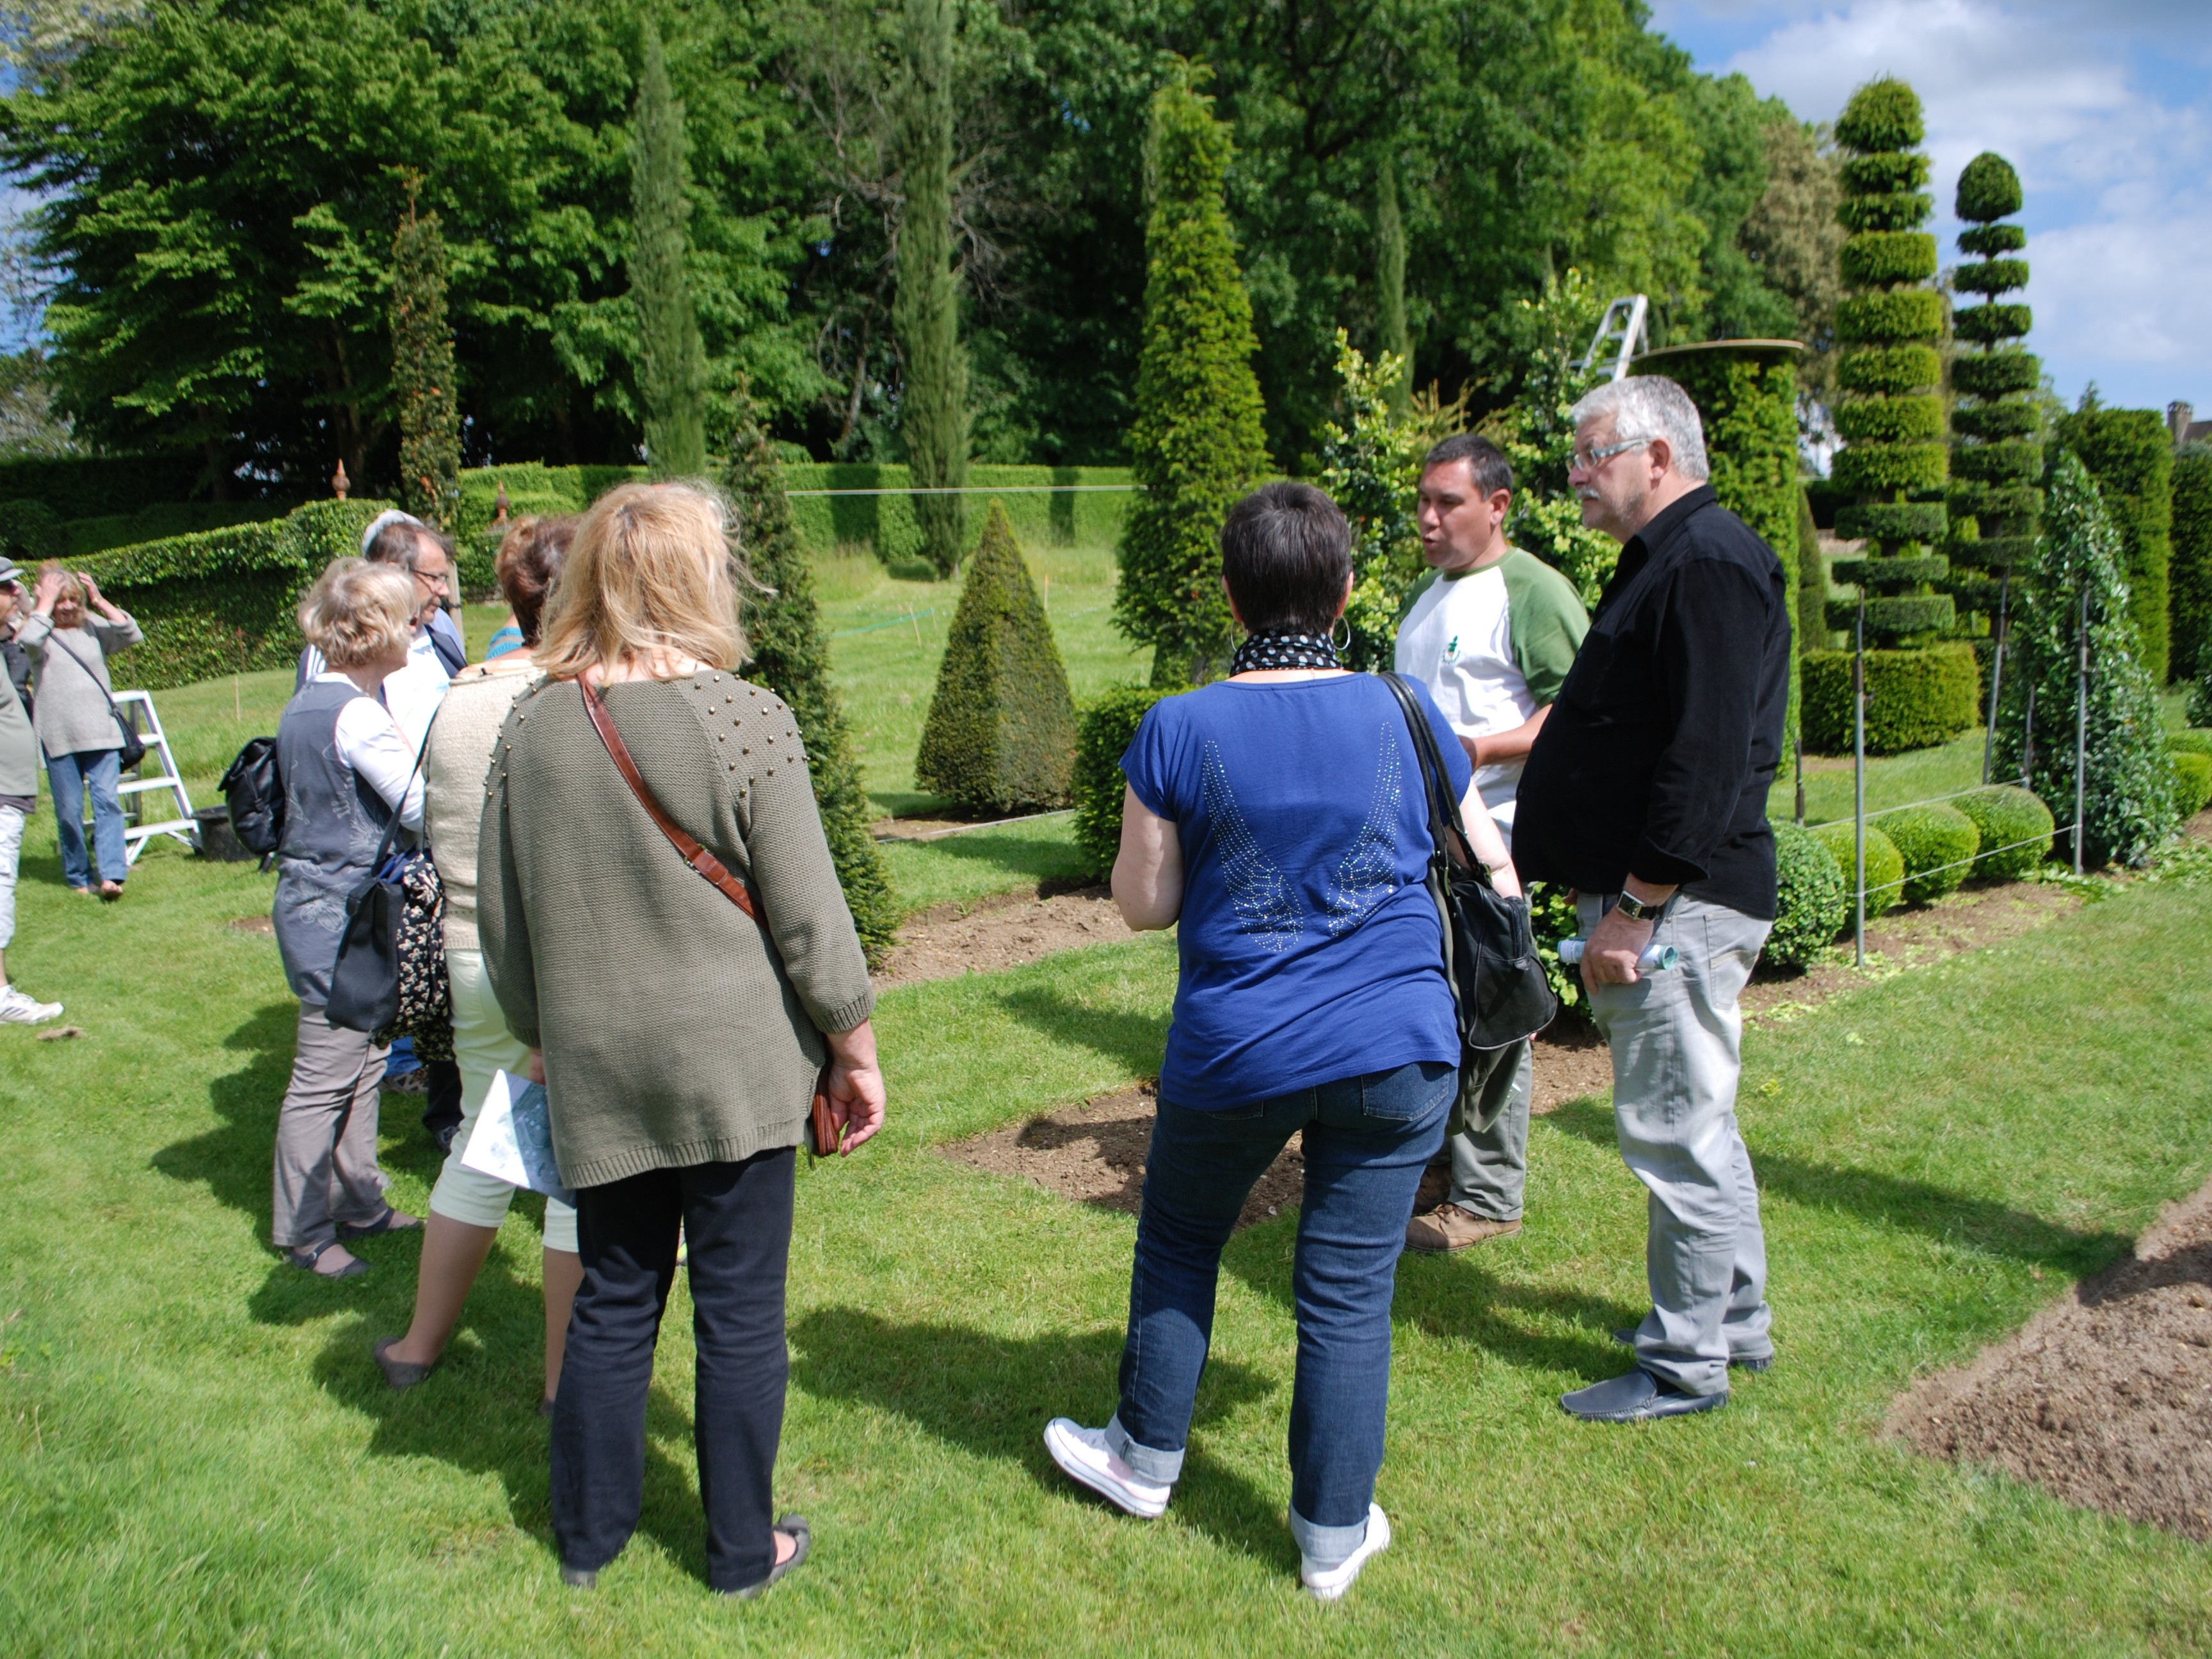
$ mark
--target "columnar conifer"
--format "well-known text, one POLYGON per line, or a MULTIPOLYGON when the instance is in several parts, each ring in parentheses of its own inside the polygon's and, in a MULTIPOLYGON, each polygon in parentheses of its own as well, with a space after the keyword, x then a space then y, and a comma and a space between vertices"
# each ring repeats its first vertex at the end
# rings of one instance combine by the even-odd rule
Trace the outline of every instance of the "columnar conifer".
POLYGON ((1129 440, 1133 471, 1143 492, 1127 516, 1119 551, 1121 578, 1115 605, 1116 621, 1127 635, 1154 649, 1152 684, 1164 687, 1202 683, 1222 667, 1229 653, 1232 623, 1220 586, 1219 530, 1227 511, 1267 468, 1261 398, 1250 361, 1257 349, 1251 309, 1224 202, 1224 182, 1231 152, 1229 131, 1212 114, 1212 102, 1180 81, 1154 95, 1147 148, 1147 284, 1135 417, 1129 440))
POLYGON ((1409 412, 1413 375, 1406 301, 1406 236, 1399 196, 1397 169, 1395 159, 1386 154, 1378 168, 1376 209, 1378 353, 1395 356, 1400 365, 1389 385, 1387 401, 1393 418, 1403 421, 1409 412))
POLYGON ((740 541, 750 574, 762 590, 748 593, 744 623, 752 654, 744 671, 747 677, 775 691, 792 709, 806 750, 816 799, 837 875, 869 960, 875 964, 895 941, 899 909, 887 868, 871 830, 872 814, 830 670, 829 652, 814 598, 810 562, 794 530, 777 450, 758 424, 747 400, 742 408, 725 483, 738 512, 740 541))
POLYGON ((707 466, 705 429, 706 362, 703 346, 684 270, 690 210, 684 106, 672 93, 659 28, 649 15, 645 21, 642 62, 635 106, 630 158, 634 245, 629 264, 630 290, 639 330, 638 380, 647 460, 658 477, 703 476, 707 466))
POLYGON ((2016 173, 2002 157, 1986 151, 1967 164, 1958 181, 1954 210, 1969 228, 1959 236, 1960 249, 1975 258, 1960 266, 1954 283, 1959 293, 1984 295, 1984 303, 1959 309, 1954 318, 1954 336, 1974 349, 1961 351, 1952 364, 1952 384, 1961 398, 1952 416, 1950 577, 1944 585, 1960 611, 1981 614, 1993 627, 2002 603, 2009 614, 2004 580, 2033 550, 2040 508, 2044 454, 2038 435, 2038 415, 2030 396, 2040 382, 2040 362, 2019 346, 2033 323, 2027 305, 2000 301, 1997 296, 2026 285, 2029 267, 2017 254, 2027 245, 2025 230, 2008 220, 2021 209, 2022 195, 2016 173))
MULTIPOLYGON (((1921 228, 1931 212, 1920 100, 1907 83, 1885 77, 1859 88, 1837 123, 1836 137, 1846 153, 1839 220, 1850 233, 1840 252, 1841 275, 1850 293, 1838 307, 1838 381, 1844 392, 1834 412, 1845 446, 1833 465, 1836 481, 1854 501, 1838 514, 1838 532, 1869 544, 1864 557, 1834 561, 1833 574, 1862 586, 1869 645, 1919 646, 1938 639, 1954 621, 1954 602, 1929 586, 1948 573, 1945 558, 1932 549, 1944 538, 1948 520, 1941 493, 1948 472, 1938 347, 1943 329, 1943 297, 1927 283, 1937 269, 1935 239, 1921 228)), ((1836 604, 1830 618, 1838 628, 1854 625, 1857 605, 1836 604)))
MULTIPOLYGON (((915 488, 952 491, 966 482, 970 428, 966 356, 959 340, 959 275, 953 260, 951 184, 954 136, 952 78, 956 0, 906 0, 903 29, 904 77, 899 91, 897 149, 905 198, 898 240, 893 322, 903 366, 899 422, 915 488)), ((963 551, 965 517, 963 496, 957 494, 921 494, 912 498, 927 556, 940 573, 951 574, 963 551)))
POLYGON ((453 334, 447 310, 447 264, 440 219, 435 213, 418 214, 411 191, 408 210, 393 239, 391 319, 393 355, 393 380, 400 429, 401 499, 410 511, 441 526, 449 523, 459 500, 460 436, 453 334))

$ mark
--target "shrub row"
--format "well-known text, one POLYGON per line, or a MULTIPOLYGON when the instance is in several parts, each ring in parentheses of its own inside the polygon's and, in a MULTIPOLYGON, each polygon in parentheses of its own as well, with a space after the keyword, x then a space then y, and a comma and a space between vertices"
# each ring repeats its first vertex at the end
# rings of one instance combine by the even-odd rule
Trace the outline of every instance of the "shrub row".
MULTIPOLYGON (((1923 651, 1868 651, 1867 747, 1870 754, 1889 754, 1942 743, 1974 726, 1978 717, 1979 672, 1970 645, 1956 641, 1923 651)), ((1802 666, 1803 732, 1808 752, 1847 755, 1852 748, 1852 653, 1820 651, 1806 653, 1802 666)))

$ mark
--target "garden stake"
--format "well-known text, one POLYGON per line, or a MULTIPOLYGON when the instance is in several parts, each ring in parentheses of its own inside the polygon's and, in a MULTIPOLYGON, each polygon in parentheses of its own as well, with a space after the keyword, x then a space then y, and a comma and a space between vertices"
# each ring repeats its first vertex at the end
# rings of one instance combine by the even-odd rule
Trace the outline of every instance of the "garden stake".
POLYGON ((1865 586, 1861 584, 1856 622, 1854 667, 1855 863, 1855 959, 1856 967, 1865 967, 1866 879, 1865 721, 1866 706, 1865 671, 1865 586))
POLYGON ((1995 727, 1997 722, 2005 646, 2008 603, 2009 568, 2008 565, 2002 580, 1999 611, 1996 624, 1988 718, 1986 721, 1983 783, 1986 787, 1992 781, 1995 727))
POLYGON ((2076 764, 2076 810, 2073 832, 2075 874, 2078 877, 2083 873, 2083 842, 2086 815, 2086 749, 2087 692, 2089 667, 2089 654, 2087 629, 2089 595, 2086 580, 2081 594, 2077 629, 2078 653, 2076 764))

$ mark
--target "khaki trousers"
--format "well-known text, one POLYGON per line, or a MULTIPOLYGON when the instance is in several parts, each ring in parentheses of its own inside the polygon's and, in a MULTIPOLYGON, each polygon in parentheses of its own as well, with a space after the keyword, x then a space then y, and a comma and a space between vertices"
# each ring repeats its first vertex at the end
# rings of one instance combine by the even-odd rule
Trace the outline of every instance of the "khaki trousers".
POLYGON ((301 1002, 294 1069, 279 1115, 275 1146, 272 1238, 277 1248, 305 1250, 333 1240, 340 1226, 362 1226, 379 1220, 388 1207, 383 1194, 388 1183, 377 1162, 380 1085, 388 1050, 363 1034, 333 1027, 325 1018, 323 1004, 301 1002))

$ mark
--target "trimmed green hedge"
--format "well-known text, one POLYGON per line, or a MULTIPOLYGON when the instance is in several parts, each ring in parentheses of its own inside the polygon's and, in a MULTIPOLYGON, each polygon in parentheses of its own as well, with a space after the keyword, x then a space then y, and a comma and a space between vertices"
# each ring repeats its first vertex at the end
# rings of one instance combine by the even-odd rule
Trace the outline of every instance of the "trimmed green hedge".
POLYGON ((1905 808, 1883 813, 1878 821, 1882 832, 1897 848, 1905 866, 1904 897, 1910 902, 1927 904, 1955 890, 1969 874, 1981 841, 1976 822, 1952 805, 1940 803, 1905 808))
POLYGON ((1942 295, 1931 289, 1913 289, 1855 295, 1838 302, 1836 313, 1837 337, 1846 343, 1880 343, 1922 340, 1940 334, 1944 319, 1942 295))
MULTIPOLYGON (((1869 754, 1892 754, 1943 743, 1972 727, 1978 719, 1979 673, 1971 645, 1960 642, 1910 651, 1870 650, 1867 654, 1869 696, 1866 742, 1869 754)), ((1808 652, 1802 661, 1803 731, 1808 752, 1849 755, 1852 746, 1851 652, 1808 652)))
POLYGON ((1777 915, 1763 948, 1763 959, 1783 967, 1801 969, 1814 962, 1842 930, 1850 913, 1848 884, 1829 852, 1811 832, 1791 823, 1774 824, 1778 884, 1777 915))
MULTIPOLYGON (((2004 403, 1954 409, 1952 415, 1952 429, 1962 436, 1990 441, 2031 437, 2037 430, 2039 413, 2031 403, 2004 403)), ((1954 475, 1963 471, 1954 465, 1954 475)))
POLYGON ((2055 821, 2048 807, 2033 792, 2015 785, 1990 786, 1961 798, 1954 805, 1976 825, 1980 841, 1971 873, 1977 879, 2021 879, 2034 871, 2049 854, 2055 837, 2055 821))
MULTIPOLYGON (((1866 829, 1866 914, 1869 921, 1893 908, 1901 901, 1905 874, 1904 861, 1897 848, 1882 831, 1870 822, 1866 829)), ((1811 832, 1835 861, 1845 890, 1845 926, 1850 923, 1855 860, 1854 825, 1848 822, 1827 825, 1811 832)))
POLYGON ((1948 446, 1938 442, 1920 444, 1881 444, 1845 448, 1836 453, 1831 474, 1838 488, 1852 493, 1885 494, 1894 490, 1931 491, 1940 489, 1948 478, 1951 454, 1948 446))
POLYGON ((1955 392, 1983 398, 1996 398, 2014 393, 2035 391, 2040 386, 2041 365, 2039 357, 2024 351, 2008 350, 1979 356, 1960 356, 1951 364, 1951 382, 1955 392))
POLYGON ((2176 779, 2177 804, 2183 818, 2193 817, 2212 800, 2212 755, 2177 749, 2171 752, 2176 779))
MULTIPOLYGON (((1938 267, 1936 237, 1925 232, 1899 230, 1868 230, 1847 239, 1840 251, 1840 273, 1844 283, 1856 287, 1897 282, 1917 282, 1934 276, 1938 267)), ((1924 162, 1924 158, 1912 157, 1905 159, 1924 162)))
POLYGON ((1925 155, 1884 148, 1869 154, 1846 158, 1842 163, 1838 175, 1845 189, 1855 195, 1888 195, 1920 190, 1929 182, 1930 163, 1925 155))
POLYGON ((1126 778, 1118 763, 1152 707, 1172 692, 1156 688, 1130 686, 1109 690, 1083 710, 1079 720, 1076 750, 1070 786, 1075 809, 1074 838, 1090 874, 1102 883, 1109 877, 1120 846, 1126 778))
POLYGON ((0 500, 0 550, 23 566, 64 555, 67 544, 63 524, 49 507, 35 499, 0 500))
POLYGON ((1831 571, 1837 580, 1855 585, 1890 583, 1901 584, 1935 581, 1949 574, 1949 559, 1942 554, 1891 557, 1843 556, 1832 560, 1831 571))
POLYGON ((2008 440, 1960 447, 1953 454, 1952 467, 1955 475, 1965 480, 2002 486, 2019 486, 2042 476, 2045 459, 2043 445, 2029 441, 2008 440))
POLYGON ((2169 580, 2169 664, 2177 678, 2196 678, 2212 667, 2212 656, 2203 652, 2206 641, 2212 639, 2212 450, 2191 448, 2177 455, 2172 466, 2169 580))
POLYGON ((1961 264, 1955 273, 1954 286, 1958 291, 1990 295, 2025 288, 2029 283, 2029 263, 2020 258, 1996 258, 1961 264))
POLYGON ((206 477, 206 465, 200 457, 169 454, 27 459, 0 462, 0 500, 31 499, 43 503, 60 521, 134 512, 159 503, 183 501, 192 495, 206 477))
POLYGON ((68 557, 82 558, 99 552, 141 543, 240 525, 281 519, 288 512, 288 503, 259 500, 232 502, 194 501, 155 503, 134 511, 70 520, 62 526, 68 557))
POLYGON ((1923 191, 1846 198, 1839 206, 1838 216, 1844 227, 1856 233, 1875 231, 1910 231, 1924 223, 1933 206, 1933 198, 1923 191))
POLYGON ((2097 409, 2068 413, 2059 422, 2061 441, 2074 450, 2092 475, 2121 538, 2122 571, 2129 588, 2129 610, 2141 641, 2140 659, 2156 685, 2165 684, 2172 665, 2168 629, 2173 458, 2170 434, 2160 412, 2147 410, 2097 409))
POLYGON ((1939 386, 1942 377, 1942 360, 1936 348, 1923 345, 1897 345, 1883 347, 1868 347, 1843 356, 1838 365, 1838 384, 1845 391, 1873 394, 1896 395, 1926 391, 1939 386))
POLYGON ((1941 401, 1934 397, 1887 396, 1842 399, 1832 412, 1837 430, 1845 440, 1894 442, 1929 441, 1940 439, 1943 431, 1943 410, 1941 401))
POLYGON ((1934 542, 1945 535, 1948 515, 1942 504, 1873 502, 1843 506, 1838 511, 1835 532, 1840 538, 1854 540, 1869 538, 1884 540, 1934 542))
MULTIPOLYGON (((2018 251, 2027 246, 2027 234, 2023 227, 2010 223, 1983 223, 1968 226, 1956 239, 1962 252, 1987 258, 2018 251)), ((2004 212, 2016 211, 2008 208, 2004 212)))
POLYGON ((2031 331, 2033 325, 2032 308, 2025 303, 1990 303, 1956 310, 1954 318, 1954 332, 1959 339, 1990 344, 2018 338, 2031 331))
POLYGON ((106 592, 141 624, 147 640, 120 659, 120 678, 134 687, 157 690, 234 672, 290 666, 302 645, 294 611, 301 592, 333 557, 357 553, 361 532, 388 503, 372 501, 311 501, 282 520, 242 525, 116 549, 82 562, 106 592))

